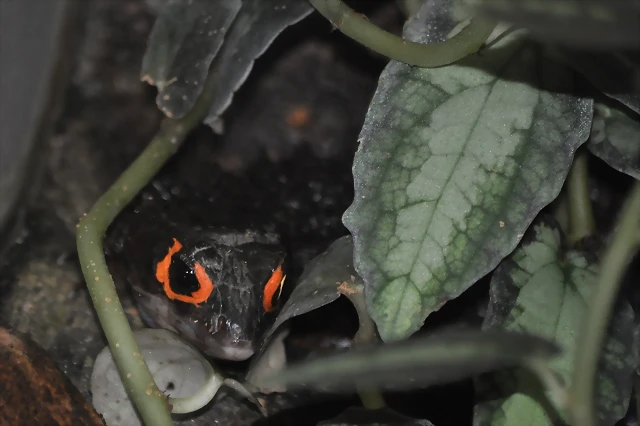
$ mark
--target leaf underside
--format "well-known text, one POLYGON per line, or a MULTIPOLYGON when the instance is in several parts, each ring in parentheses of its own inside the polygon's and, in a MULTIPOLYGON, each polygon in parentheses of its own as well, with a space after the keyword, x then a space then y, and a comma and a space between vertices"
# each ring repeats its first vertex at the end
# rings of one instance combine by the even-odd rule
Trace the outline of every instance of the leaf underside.
POLYGON ((304 271, 292 293, 278 315, 274 323, 266 335, 264 346, 269 337, 287 320, 312 311, 337 300, 340 295, 339 288, 342 283, 346 283, 351 287, 362 285, 362 280, 357 275, 353 267, 353 244, 352 239, 350 235, 339 238, 335 241, 322 253, 309 262, 305 267, 304 271))
POLYGON ((231 103, 235 91, 244 83, 250 72, 256 59, 263 54, 276 37, 288 26, 294 24, 310 14, 314 8, 307 1, 293 0, 243 0, 243 5, 226 37, 226 40, 215 60, 215 66, 217 70, 217 83, 214 88, 213 102, 205 122, 215 130, 221 127, 215 122, 231 103))
POLYGON ((320 388, 332 392, 353 392, 357 386, 387 390, 405 390, 422 388, 457 381, 482 373, 505 367, 515 366, 532 359, 548 359, 558 353, 557 346, 544 339, 519 333, 472 330, 447 330, 429 336, 381 345, 356 348, 347 352, 294 365, 265 380, 262 386, 285 385, 288 390, 306 386, 320 388))
MULTIPOLYGON (((523 244, 501 263, 494 273, 491 282, 490 301, 483 329, 525 332, 549 339, 562 347, 562 354, 550 362, 550 366, 559 374, 569 387, 571 380, 577 339, 589 310, 588 301, 596 280, 598 267, 592 263, 594 256, 576 251, 562 252, 563 236, 558 226, 548 217, 538 222, 528 232, 523 244)), ((477 380, 478 397, 485 400, 476 406, 474 426, 504 426, 516 424, 526 418, 529 426, 546 426, 561 423, 557 412, 546 397, 538 381, 528 372, 521 369, 486 374, 477 380)), ((634 313, 628 301, 620 301, 606 339, 597 379, 596 396, 596 408, 600 426, 611 426, 626 414, 632 387, 632 378, 637 356, 634 344, 634 313)))
POLYGON ((618 101, 636 113, 640 115, 640 48, 633 51, 590 52, 567 48, 559 50, 559 58, 565 61, 584 76, 590 83, 607 96, 618 101))
MULTIPOLYGON (((416 331, 429 314, 460 294, 496 266, 501 259, 512 251, 537 213, 558 195, 576 150, 587 139, 591 123, 592 101, 573 95, 574 75, 568 68, 542 57, 539 47, 525 39, 520 31, 500 39, 490 48, 453 66, 433 69, 414 68, 392 61, 383 72, 359 139, 361 144, 354 161, 355 198, 342 220, 354 237, 356 271, 365 280, 368 308, 384 341, 401 339, 416 331)), ((445 37, 424 32, 429 28, 440 28, 437 17, 424 18, 424 9, 405 27, 405 37, 421 42, 445 37)))
POLYGON ((252 69, 254 62, 286 27, 299 21, 311 13, 312 8, 307 1, 291 0, 224 0, 220 1, 202 0, 169 0, 160 13, 151 33, 149 47, 143 61, 142 79, 158 87, 157 105, 168 117, 181 118, 192 108, 200 93, 211 66, 216 74, 212 104, 206 122, 215 130, 221 132, 219 117, 230 104, 234 93, 244 82, 252 69))
POLYGON ((158 88, 157 105, 169 118, 181 118, 191 109, 201 92, 212 61, 223 43, 226 34, 241 7, 242 0, 223 0, 219 1, 203 0, 168 0, 160 12, 156 21, 149 39, 149 45, 144 57, 141 71, 142 79, 158 88))

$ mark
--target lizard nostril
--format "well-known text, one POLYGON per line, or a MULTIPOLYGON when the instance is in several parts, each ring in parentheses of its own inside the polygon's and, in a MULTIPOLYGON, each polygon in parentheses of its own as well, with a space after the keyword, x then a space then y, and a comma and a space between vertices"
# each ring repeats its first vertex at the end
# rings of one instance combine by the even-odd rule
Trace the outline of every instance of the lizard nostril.
POLYGON ((216 332, 219 333, 223 333, 227 331, 228 327, 228 322, 225 316, 221 314, 218 318, 217 323, 217 328, 216 332))

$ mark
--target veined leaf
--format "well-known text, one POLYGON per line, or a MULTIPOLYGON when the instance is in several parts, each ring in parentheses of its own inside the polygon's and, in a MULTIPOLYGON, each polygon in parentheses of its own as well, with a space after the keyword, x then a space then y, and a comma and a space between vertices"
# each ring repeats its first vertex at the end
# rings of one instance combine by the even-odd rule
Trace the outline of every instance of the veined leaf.
POLYGON ((184 116, 193 106, 201 92, 211 63, 223 42, 225 36, 241 7, 242 0, 190 0, 167 0, 156 21, 149 39, 149 45, 144 57, 141 71, 142 79, 158 87, 157 105, 168 117, 177 118, 184 116))
MULTIPOLYGON (((567 174, 575 151, 588 137, 592 114, 592 101, 573 95, 574 75, 568 68, 542 57, 539 48, 517 31, 502 38, 490 48, 453 66, 433 69, 420 69, 392 61, 383 72, 360 136, 361 144, 354 161, 355 199, 342 220, 354 237, 356 269, 365 282, 369 310, 384 340, 401 339, 417 330, 429 314, 460 294, 497 265, 502 258, 512 251, 537 213, 557 196, 567 174)), ((426 18, 426 4, 405 29, 404 36, 420 43, 445 37, 433 29, 441 28, 438 17, 426 18)))
POLYGON ((591 134, 588 140, 588 145, 589 150, 617 170, 640 180, 640 115, 634 113, 621 105, 609 100, 605 102, 599 102, 595 104, 593 121, 591 134))
MULTIPOLYGON (((588 303, 597 275, 597 266, 591 262, 593 257, 576 251, 562 252, 562 236, 558 226, 549 221, 538 223, 529 231, 524 243, 496 269, 492 278, 489 307, 483 328, 487 330, 504 330, 531 333, 554 341, 563 348, 562 354, 550 362, 551 367, 563 378, 565 385, 570 386, 577 339, 589 310, 588 303)), ((636 363, 634 340, 634 313, 628 301, 620 301, 609 330, 597 378, 596 407, 600 426, 611 426, 627 412, 632 386, 632 377, 636 363)), ((524 370, 497 372, 479 379, 479 395, 493 393, 499 396, 476 407, 475 426, 504 426, 518 424, 524 417, 530 426, 544 426, 558 424, 557 416, 546 399, 538 381, 524 370)))
POLYGON ((334 391, 354 391, 356 384, 365 388, 369 387, 394 390, 423 388, 433 385, 457 381, 474 375, 504 367, 514 366, 533 359, 545 359, 557 354, 557 346, 543 339, 518 333, 500 332, 484 332, 477 330, 448 330, 426 337, 374 346, 357 348, 345 353, 338 354, 292 366, 265 380, 262 386, 285 385, 288 390, 302 386, 315 386, 334 391))

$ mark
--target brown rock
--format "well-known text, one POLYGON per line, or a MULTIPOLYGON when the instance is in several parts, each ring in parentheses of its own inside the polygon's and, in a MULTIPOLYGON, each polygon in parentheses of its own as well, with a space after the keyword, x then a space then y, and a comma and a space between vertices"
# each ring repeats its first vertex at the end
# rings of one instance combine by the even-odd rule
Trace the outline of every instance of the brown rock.
POLYGON ((104 426, 105 424, 101 417, 57 367, 49 355, 43 348, 23 334, 0 327, 0 425, 25 426, 33 425, 50 426, 104 426))

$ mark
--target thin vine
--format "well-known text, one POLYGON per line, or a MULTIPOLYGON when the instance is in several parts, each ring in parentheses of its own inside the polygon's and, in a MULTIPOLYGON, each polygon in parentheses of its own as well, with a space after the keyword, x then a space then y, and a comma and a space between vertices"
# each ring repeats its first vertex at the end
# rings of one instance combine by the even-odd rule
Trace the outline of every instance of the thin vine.
POLYGON ((126 390, 136 407, 145 424, 156 426, 169 426, 173 425, 165 395, 158 389, 137 345, 117 294, 115 286, 106 264, 103 248, 104 235, 110 224, 121 211, 153 177, 166 162, 178 149, 190 131, 202 122, 209 109, 214 78, 210 71, 201 95, 190 112, 182 118, 177 120, 167 119, 162 125, 161 129, 148 146, 131 165, 101 197, 86 215, 80 219, 76 236, 77 246, 82 271, 93 303, 126 390))
POLYGON ((368 48, 386 57, 415 66, 430 68, 438 67, 450 64, 478 51, 489 37, 496 26, 495 22, 479 18, 475 18, 457 34, 447 41, 426 44, 413 42, 399 37, 384 30, 372 23, 364 16, 354 11, 340 0, 309 0, 315 9, 332 23, 334 27, 349 37, 368 48))

